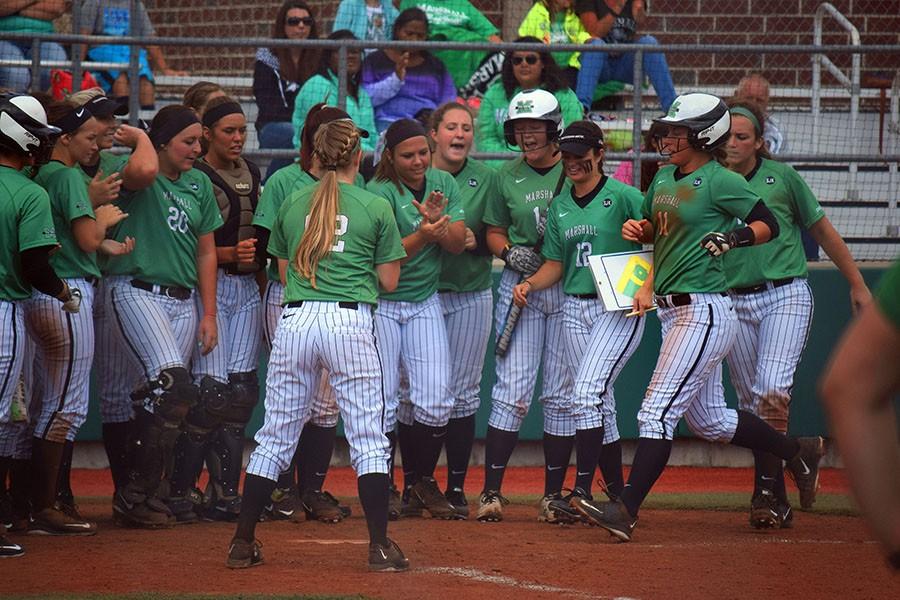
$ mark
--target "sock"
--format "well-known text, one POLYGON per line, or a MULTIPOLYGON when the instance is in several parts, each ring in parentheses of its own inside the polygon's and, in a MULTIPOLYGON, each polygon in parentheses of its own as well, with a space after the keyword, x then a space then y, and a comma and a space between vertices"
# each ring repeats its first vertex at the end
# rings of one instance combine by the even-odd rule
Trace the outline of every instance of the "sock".
POLYGON ((7 482, 7 477, 10 471, 10 467, 12 462, 12 457, 0 456, 0 498, 6 495, 8 491, 7 482))
POLYGON ((392 489, 395 486, 394 474, 395 462, 395 457, 397 442, 397 435, 395 431, 389 431, 384 433, 389 442, 389 450, 388 473, 392 489))
POLYGON ((296 447, 295 452, 292 458, 291 466, 289 470, 291 477, 288 485, 284 489, 299 489, 300 484, 303 480, 303 475, 306 471, 305 460, 306 458, 301 450, 302 446, 301 442, 303 436, 303 432, 301 429, 301 434, 296 447))
POLYGON ((543 436, 543 446, 545 461, 545 486, 544 495, 559 493, 562 489, 575 440, 575 436, 556 436, 545 432, 543 436))
POLYGON ((404 480, 404 490, 408 489, 417 482, 417 454, 423 450, 416 447, 416 442, 414 429, 414 425, 408 425, 398 422, 397 433, 397 438, 402 464, 404 480))
POLYGON ((780 458, 769 453, 757 450, 753 451, 755 470, 754 495, 757 495, 760 491, 765 490, 769 491, 777 495, 778 476, 780 471, 783 480, 783 463, 780 458))
POLYGON ((234 537, 249 542, 253 542, 255 538, 255 528, 266 505, 270 502, 271 494, 276 485, 275 481, 249 473, 245 475, 241 508, 234 537))
POLYGON ((44 509, 49 508, 54 504, 56 497, 58 476, 65 444, 58 442, 52 442, 42 438, 34 437, 32 448, 32 475, 34 479, 34 486, 32 490, 32 500, 34 512, 39 512, 44 509))
POLYGON ((413 427, 415 439, 417 443, 415 447, 420 452, 417 463, 416 476, 417 481, 423 478, 432 478, 447 434, 447 425, 439 426, 429 426, 415 421, 413 427))
POLYGON ((447 435, 445 439, 445 447, 448 467, 447 490, 458 489, 463 490, 475 434, 475 415, 450 420, 447 427, 447 435))
POLYGON ((577 430, 575 436, 576 458, 576 472, 575 487, 580 489, 589 494, 591 493, 593 476, 602 450, 603 428, 594 428, 577 430))
POLYGON ((646 438, 639 439, 629 479, 622 492, 621 499, 632 516, 637 517, 639 508, 654 484, 665 468, 672 448, 672 441, 646 438))
POLYGON ((12 503, 15 516, 27 518, 31 511, 31 498, 34 485, 34 480, 32 476, 31 463, 30 459, 19 459, 9 458, 9 495, 12 503))
POLYGON ((608 444, 602 446, 598 463, 606 488, 607 493, 613 497, 617 497, 621 496, 624 485, 624 480, 622 464, 622 450, 620 441, 617 440, 608 444))
POLYGON ((505 470, 518 438, 518 431, 505 431, 489 426, 487 430, 485 445, 485 476, 484 491, 494 490, 499 492, 501 487, 505 470))
POLYGON ((104 446, 107 456, 114 485, 117 490, 125 486, 129 481, 131 466, 130 446, 132 434, 133 421, 128 421, 117 423, 102 423, 102 435, 104 446))
POLYGON ((276 488, 284 490, 289 490, 293 489, 294 483, 294 466, 290 465, 289 470, 280 474, 276 484, 276 488))
POLYGON ((64 444, 63 453, 57 480, 57 499, 62 503, 68 506, 74 506, 74 495, 71 486, 71 470, 73 457, 74 441, 66 440, 64 444))
POLYGON ((300 438, 301 455, 304 457, 303 468, 300 475, 299 486, 301 493, 308 490, 315 491, 321 491, 331 462, 336 436, 336 427, 320 427, 307 421, 300 438))
POLYGON ((784 466, 779 460, 779 467, 776 473, 776 480, 774 488, 775 495, 779 503, 787 505, 790 505, 785 487, 784 470, 784 466))
POLYGON ((738 424, 731 443, 735 445, 748 448, 752 450, 760 450, 774 455, 784 460, 789 460, 795 457, 799 451, 799 445, 797 441, 778 432, 763 420, 749 412, 738 410, 738 424))
POLYGON ((390 479, 386 474, 376 473, 364 474, 358 478, 358 494, 365 516, 370 538, 370 542, 384 546, 388 546, 387 535, 388 514, 389 498, 388 491, 390 484, 390 479))

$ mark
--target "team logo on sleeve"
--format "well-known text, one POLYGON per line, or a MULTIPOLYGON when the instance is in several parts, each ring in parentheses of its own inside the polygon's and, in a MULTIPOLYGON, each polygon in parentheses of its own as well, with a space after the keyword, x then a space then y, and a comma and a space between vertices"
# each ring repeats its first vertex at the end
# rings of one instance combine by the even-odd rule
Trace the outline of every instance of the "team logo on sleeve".
POLYGON ((474 178, 469 178, 467 182, 468 185, 473 188, 478 186, 478 181, 474 178))
POLYGON ((694 179, 693 184, 694 187, 699 187, 701 184, 702 186, 702 178, 700 177, 698 177, 694 179))
POLYGON ((771 185, 775 184, 775 178, 772 176, 767 176, 765 180, 766 184, 771 185))
POLYGON ((190 183, 190 188, 194 191, 198 191, 199 189, 199 185, 196 183, 192 183, 194 182, 190 183))
POLYGON ((602 204, 604 208, 609 208, 612 204, 612 199, 608 198, 607 198, 603 200, 602 204))

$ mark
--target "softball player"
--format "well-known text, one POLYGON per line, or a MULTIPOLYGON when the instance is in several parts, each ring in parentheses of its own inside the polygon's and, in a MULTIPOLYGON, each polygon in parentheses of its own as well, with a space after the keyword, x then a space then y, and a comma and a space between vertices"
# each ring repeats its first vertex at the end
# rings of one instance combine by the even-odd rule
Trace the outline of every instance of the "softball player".
POLYGON ((33 424, 32 457, 34 480, 32 515, 28 533, 54 535, 94 535, 97 527, 80 516, 71 496, 57 499, 58 485, 70 491, 69 474, 75 436, 87 417, 90 376, 94 345, 92 310, 95 285, 99 277, 96 254, 106 236, 106 231, 126 217, 117 206, 107 205, 93 209, 81 173, 75 166, 81 160, 98 152, 96 123, 87 108, 76 109, 63 101, 47 105, 48 121, 63 132, 52 151, 51 160, 33 179, 47 191, 60 248, 49 260, 55 271, 70 287, 81 290, 81 310, 75 315, 60 311, 56 299, 36 291, 24 305, 27 331, 36 344, 35 372, 40 374, 40 382, 31 398, 37 417, 33 424))
POLYGON ((567 298, 563 307, 568 358, 577 368, 570 411, 576 427, 575 437, 577 468, 574 490, 569 497, 552 500, 546 508, 548 520, 572 522, 580 517, 570 503, 576 497, 591 498, 592 479, 598 461, 610 496, 620 496, 623 486, 621 446, 617 427, 614 382, 642 340, 645 321, 643 317, 628 318, 623 311, 607 312, 597 294, 587 258, 591 255, 641 250, 640 244, 623 240, 620 233, 624 221, 639 217, 642 196, 638 190, 608 177, 603 172, 603 136, 600 127, 591 121, 579 121, 566 128, 559 141, 565 173, 573 186, 555 200, 548 211, 545 239, 542 251, 545 261, 538 271, 513 288, 513 298, 517 305, 526 307, 531 293, 546 289, 561 281, 567 298))
MULTIPOLYGON (((801 229, 807 229, 843 273, 850 286, 850 299, 854 311, 871 301, 871 295, 847 247, 824 213, 817 200, 799 174, 788 165, 771 160, 762 135, 764 120, 762 112, 754 103, 740 101, 731 104, 731 133, 726 147, 728 168, 743 176, 774 214, 779 224, 779 237, 767 244, 726 254, 723 263, 738 322, 736 341, 727 358, 731 377, 742 409, 752 412, 783 433, 787 431, 793 378, 807 339, 813 311, 813 297, 807 281, 807 264, 800 236, 801 229)), ((785 489, 781 458, 754 451, 756 467, 755 489, 751 504, 750 523, 757 528, 790 526, 792 514, 785 489), (772 472, 778 473, 774 491, 760 482, 772 472)), ((800 489, 802 508, 811 508, 816 489, 800 489)))
MULTIPOLYGON (((96 207, 116 201, 123 186, 132 191, 144 189, 152 184, 158 172, 158 157, 148 137, 140 128, 117 124, 116 115, 127 113, 127 108, 104 95, 98 87, 71 95, 67 101, 77 108, 85 107, 94 116, 98 133, 97 141, 100 151, 82 158, 79 163, 92 205, 96 207), (131 149, 131 154, 125 157, 108 152, 115 143, 131 149)), ((129 360, 127 353, 115 342, 114 325, 109 316, 105 279, 101 278, 94 295, 93 316, 95 337, 93 373, 97 383, 103 439, 115 488, 118 489, 126 484, 130 470, 130 446, 133 435, 133 412, 130 394, 143 375, 129 360)), ((105 274, 106 256, 131 252, 135 243, 132 237, 119 242, 110 239, 104 240, 98 263, 101 274, 105 274)))
POLYGON ((475 416, 480 400, 480 388, 485 354, 490 334, 493 301, 491 271, 492 256, 486 246, 483 216, 486 204, 496 191, 496 173, 481 162, 468 157, 474 138, 473 115, 467 106, 452 101, 436 109, 431 118, 430 137, 434 144, 431 166, 451 173, 457 183, 465 216, 466 236, 465 251, 460 254, 442 252, 442 263, 438 289, 448 337, 450 368, 449 394, 453 402, 445 443, 448 467, 448 476, 445 496, 455 510, 457 517, 466 518, 469 512, 464 486, 475 433, 475 416))
POLYGON ((150 139, 158 153, 159 175, 150 187, 138 192, 122 191, 118 205, 131 216, 117 226, 114 237, 121 241, 131 236, 139 240, 131 254, 108 261, 108 306, 120 346, 142 373, 144 383, 131 395, 136 404, 136 448, 133 478, 115 494, 114 514, 118 523, 145 528, 167 527, 175 521, 173 515, 156 494, 166 462, 170 461, 181 426, 190 407, 197 403, 198 392, 186 367, 198 342, 205 354, 217 345, 216 302, 216 250, 213 232, 223 224, 209 178, 192 167, 200 151, 201 126, 192 110, 178 104, 162 108, 151 123, 150 139), (204 311, 199 321, 193 297, 196 286, 204 311))
POLYGON ((431 153, 425 130, 417 121, 402 118, 389 126, 384 135, 384 150, 368 190, 389 200, 396 217, 408 258, 401 269, 400 282, 395 292, 381 294, 375 320, 379 353, 384 374, 387 402, 386 430, 393 443, 393 431, 399 416, 401 431, 400 442, 405 474, 404 491, 411 515, 424 508, 435 518, 454 518, 456 513, 438 487, 433 475, 444 441, 454 402, 449 393, 449 362, 447 333, 440 301, 437 292, 441 269, 442 251, 457 254, 464 250, 466 225, 458 188, 451 174, 430 167, 431 153), (401 364, 408 377, 412 410, 398 415, 401 364))
MULTIPOLYGON (((337 522, 350 515, 350 508, 342 505, 328 492, 322 490, 333 452, 339 413, 334 394, 327 382, 327 372, 323 371, 313 402, 310 418, 302 429, 297 453, 290 468, 280 476, 270 504, 266 510, 266 517, 275 520, 283 519, 298 520, 301 508, 307 518, 332 523, 337 522), (295 481, 295 470, 299 487, 295 481)), ((258 231, 259 247, 263 248, 282 204, 293 193, 318 181, 326 171, 312 152, 314 135, 322 124, 336 120, 350 118, 344 110, 321 103, 314 106, 308 115, 301 133, 300 160, 277 171, 267 180, 253 222, 258 231)), ((281 314, 284 288, 277 267, 277 261, 273 260, 267 270, 268 280, 263 300, 265 312, 264 327, 266 345, 269 350, 281 314)), ((366 183, 358 174, 354 183, 363 189, 366 183)), ((368 132, 360 130, 360 136, 368 137, 368 132)))
POLYGON ((358 475, 359 494, 370 532, 369 569, 379 571, 406 570, 409 563, 397 545, 387 537, 388 505, 388 442, 384 434, 384 401, 372 312, 378 297, 379 283, 386 291, 396 288, 400 270, 399 261, 405 254, 389 203, 352 185, 361 162, 360 132, 348 118, 321 125, 316 135, 313 147, 326 172, 318 185, 302 190, 283 205, 273 226, 268 251, 279 259, 279 269, 286 284, 284 309, 273 340, 266 385, 265 422, 255 437, 259 444, 251 456, 244 485, 244 497, 236 531, 228 553, 227 566, 240 569, 264 562, 254 535, 256 524, 271 496, 280 473, 288 469, 297 446, 301 428, 309 417, 312 397, 325 367, 343 415, 352 463, 358 475))
POLYGON ((668 126, 658 145, 661 153, 669 156, 670 164, 660 170, 647 192, 642 208, 643 220, 628 219, 621 230, 624 240, 654 244, 654 271, 633 299, 635 309, 642 312, 651 306, 653 292, 659 309, 663 338, 659 358, 638 415, 640 437, 628 482, 619 498, 601 504, 578 496, 572 500, 577 510, 621 540, 630 541, 640 505, 667 464, 677 423, 683 415, 693 432, 704 439, 765 451, 790 461, 789 466, 804 485, 817 479, 817 446, 783 436, 750 412, 726 408, 720 381, 713 376, 735 340, 737 321, 728 295, 721 255, 735 248, 761 244, 778 235, 780 226, 772 213, 740 176, 725 169, 714 159, 716 150, 728 140, 731 119, 726 105, 716 96, 694 93, 677 97, 666 116, 655 120, 668 126), (748 224, 728 231, 736 218, 748 224))
POLYGON ((215 232, 216 251, 218 263, 216 313, 217 329, 220 333, 219 343, 208 355, 194 350, 192 368, 194 380, 199 387, 199 402, 187 414, 185 431, 179 438, 176 448, 174 471, 170 479, 169 507, 180 522, 196 520, 199 509, 191 495, 206 456, 210 478, 203 509, 204 517, 214 520, 235 520, 240 511, 239 481, 242 464, 244 431, 259 397, 257 371, 262 325, 260 296, 255 274, 261 267, 257 256, 255 230, 251 224, 258 198, 260 178, 259 169, 241 156, 246 136, 246 120, 240 105, 227 96, 210 100, 202 117, 203 131, 207 152, 197 163, 197 169, 209 176, 224 225, 215 232))
MULTIPOLYGON (((0 95, 0 172, 0 185, 5 199, 0 205, 0 242, 4 250, 0 253, 0 374, 0 474, 4 478, 12 466, 13 446, 18 426, 10 422, 12 401, 18 390, 24 359, 23 345, 26 337, 25 322, 22 304, 32 296, 32 287, 65 303, 61 307, 68 314, 78 314, 81 295, 56 276, 48 260, 49 254, 58 246, 47 193, 21 171, 31 163, 38 167, 49 158, 51 148, 60 131, 48 124, 45 110, 34 97, 22 95, 0 95)), ((6 526, 0 522, 0 557, 18 557, 24 554, 23 547, 5 538, 6 526)))
MULTIPOLYGON (((492 392, 493 403, 485 445, 485 482, 477 517, 481 521, 500 521, 505 500, 500 494, 503 475, 518 436, 518 431, 531 403, 537 370, 543 366, 543 386, 540 396, 544 412, 545 491, 539 518, 554 520, 545 509, 551 500, 559 499, 574 442, 575 426, 568 407, 573 391, 573 370, 565 354, 565 344, 562 285, 558 283, 532 295, 511 338, 507 354, 496 358, 497 379, 492 392)), ((507 144, 520 146, 522 157, 506 164, 499 173, 500 195, 485 208, 484 222, 488 225, 487 243, 492 253, 505 261, 495 313, 496 330, 501 333, 512 304, 513 287, 539 268, 543 260, 534 248, 540 241, 547 210, 553 197, 565 192, 567 185, 556 142, 563 129, 562 117, 556 97, 543 90, 528 90, 513 96, 504 127, 507 144)))

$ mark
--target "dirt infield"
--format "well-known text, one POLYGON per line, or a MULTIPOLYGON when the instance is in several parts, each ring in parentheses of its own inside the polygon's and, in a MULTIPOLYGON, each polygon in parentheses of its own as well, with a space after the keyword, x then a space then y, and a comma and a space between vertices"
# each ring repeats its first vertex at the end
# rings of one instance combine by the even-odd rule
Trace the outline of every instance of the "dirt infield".
MULTIPOLYGON (((776 598, 802 595, 806 598, 900 598, 900 579, 888 572, 860 518, 798 513, 794 529, 762 533, 749 529, 744 512, 644 510, 632 544, 618 544, 600 530, 583 526, 560 527, 537 523, 535 505, 509 505, 503 523, 447 522, 412 519, 390 524, 390 533, 409 555, 414 569, 404 574, 370 574, 365 571, 366 533, 358 504, 353 503, 354 517, 336 526, 317 523, 264 523, 257 529, 267 564, 241 572, 224 568, 225 552, 234 527, 229 524, 205 523, 159 532, 116 529, 110 521, 108 473, 78 472, 75 485, 85 514, 99 522, 100 532, 95 538, 16 537, 28 550, 24 558, 0 562, 4 594, 101 593, 111 594, 154 590, 191 593, 254 593, 357 594, 385 598, 444 598, 455 600, 516 598, 776 598)), ((751 475, 747 470, 672 469, 667 471, 657 491, 747 491, 751 475)), ((539 493, 540 469, 517 469, 510 472, 504 490, 511 495, 539 493)), ((355 495, 352 473, 341 468, 330 475, 327 488, 342 496, 355 495)), ((823 473, 823 490, 838 493, 846 488, 838 471, 823 473)), ((472 473, 471 490, 478 489, 478 468, 472 473)))

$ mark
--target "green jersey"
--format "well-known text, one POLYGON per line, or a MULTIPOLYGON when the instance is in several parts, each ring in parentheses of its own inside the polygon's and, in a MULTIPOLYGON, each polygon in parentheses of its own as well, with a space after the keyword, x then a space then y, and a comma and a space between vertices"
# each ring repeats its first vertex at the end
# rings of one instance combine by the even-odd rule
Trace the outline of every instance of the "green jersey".
MULTIPOLYGON (((496 195, 496 172, 481 162, 474 159, 467 159, 465 165, 454 177, 458 185, 467 228, 479 237, 485 227, 483 217, 487 201, 496 195)), ((492 284, 491 273, 492 255, 480 256, 467 251, 460 254, 452 254, 448 252, 442 252, 442 266, 438 289, 456 292, 466 292, 479 291, 491 288, 492 284)))
MULTIPOLYGON (((271 231, 282 205, 293 193, 313 184, 317 181, 316 177, 301 168, 297 162, 278 170, 267 180, 260 197, 254 216, 252 224, 271 231)), ((270 281, 280 282, 280 277, 277 261, 270 261, 267 274, 270 281)), ((365 180, 358 173, 355 185, 365 188, 365 180)))
POLYGON ((875 295, 877 306, 893 325, 896 329, 900 330, 900 260, 897 260, 882 278, 879 284, 875 295))
MULTIPOLYGON (((436 243, 429 243, 402 266, 398 288, 393 292, 380 295, 383 299, 395 301, 422 302, 436 292, 441 269, 441 247, 436 243)), ((393 182, 372 180, 368 185, 369 191, 388 200, 393 210, 402 237, 409 236, 418 230, 422 217, 412 202, 416 198, 410 190, 401 184, 401 192, 393 182)), ((461 202, 459 189, 454 178, 450 174, 440 170, 430 168, 426 171, 424 194, 422 198, 423 203, 432 191, 441 191, 448 202, 444 213, 450 216, 450 222, 463 221, 465 217, 461 202)))
POLYGON ((124 168, 128 161, 130 155, 115 154, 108 151, 101 151, 99 154, 99 162, 96 166, 96 171, 92 168, 85 169, 81 164, 75 166, 81 173, 89 185, 95 174, 99 172, 101 178, 105 178, 114 173, 119 172, 124 168), (88 171, 95 173, 90 175, 88 171))
POLYGON ((711 231, 726 232, 734 229, 734 218, 744 219, 760 199, 743 177, 712 160, 690 174, 680 174, 673 165, 662 168, 652 182, 644 199, 642 210, 643 217, 651 220, 654 227, 654 287, 657 294, 704 292, 723 292, 728 289, 721 257, 711 257, 700 244, 702 238, 711 231))
MULTIPOLYGON (((485 208, 484 223, 506 229, 510 245, 520 245, 535 246, 539 238, 537 230, 538 224, 544 218, 560 179, 564 174, 561 160, 548 171, 542 173, 536 170, 521 158, 505 164, 500 170, 498 176, 499 193, 494 196, 485 208)), ((565 179, 560 195, 564 193, 571 184, 565 179)))
POLYGON ((404 258, 406 255, 390 204, 383 199, 352 185, 340 183, 340 196, 334 244, 330 252, 319 261, 316 271, 316 288, 312 287, 311 281, 298 273, 293 261, 304 232, 310 209, 310 204, 316 186, 307 186, 283 204, 273 225, 267 252, 278 258, 289 260, 284 301, 291 302, 304 300, 323 301, 353 301, 376 305, 378 294, 378 281, 375 266, 404 258))
POLYGON ((117 205, 130 216, 117 225, 111 237, 121 242, 129 235, 135 239, 135 250, 130 254, 111 258, 106 266, 109 275, 128 275, 153 284, 182 287, 192 289, 197 286, 197 246, 200 237, 214 231, 223 224, 209 178, 199 170, 191 169, 173 181, 159 174, 150 187, 137 192, 126 191, 121 194, 117 205))
POLYGON ((21 261, 21 253, 26 250, 47 246, 57 246, 57 241, 47 192, 25 175, 9 167, 0 166, 0 195, 4 199, 0 204, 0 299, 7 301, 23 300, 31 296, 32 290, 30 285, 23 276, 21 261))
POLYGON ((807 229, 824 217, 824 211, 804 180, 790 165, 767 159, 760 159, 759 164, 746 178, 754 192, 759 195, 776 218, 779 226, 779 236, 764 244, 734 250, 723 255, 723 262, 729 287, 748 287, 770 280, 807 276, 807 262, 801 238, 801 229, 807 229))
POLYGON ((95 220, 95 216, 84 181, 82 172, 76 168, 69 167, 58 161, 52 161, 39 169, 34 181, 46 190, 49 196, 52 216, 60 249, 50 257, 50 263, 59 278, 99 277, 100 273, 95 252, 87 253, 80 248, 75 238, 72 223, 77 219, 85 217, 95 220))
POLYGON ((622 224, 629 219, 640 219, 641 194, 636 188, 604 176, 596 188, 577 203, 572 187, 555 200, 549 209, 542 253, 547 259, 563 263, 563 289, 566 294, 573 295, 595 294, 596 289, 588 261, 588 256, 641 250, 640 244, 623 240, 621 234, 622 224))

